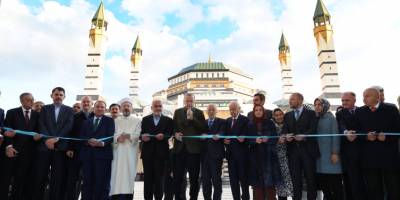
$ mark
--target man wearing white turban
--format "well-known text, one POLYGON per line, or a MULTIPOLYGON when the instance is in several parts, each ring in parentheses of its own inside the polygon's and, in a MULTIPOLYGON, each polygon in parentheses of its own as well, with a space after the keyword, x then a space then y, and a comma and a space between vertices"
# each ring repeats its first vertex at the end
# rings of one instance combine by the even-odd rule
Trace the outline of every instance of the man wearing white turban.
POLYGON ((132 101, 128 98, 124 98, 119 102, 121 107, 122 116, 115 119, 115 132, 113 144, 113 153, 114 155, 112 163, 111 186, 110 196, 112 200, 116 199, 121 200, 133 200, 134 186, 137 164, 138 156, 137 158, 139 144, 138 142, 141 130, 141 119, 131 116, 132 110, 132 101))

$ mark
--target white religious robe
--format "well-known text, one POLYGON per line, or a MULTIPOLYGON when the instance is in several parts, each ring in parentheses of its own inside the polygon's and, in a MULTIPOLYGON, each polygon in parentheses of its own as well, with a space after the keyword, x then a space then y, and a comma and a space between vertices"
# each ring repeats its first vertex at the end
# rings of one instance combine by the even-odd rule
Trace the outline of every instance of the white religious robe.
POLYGON ((137 169, 138 154, 139 142, 139 138, 141 130, 141 119, 131 116, 127 117, 121 116, 115 119, 115 132, 113 144, 113 155, 111 180, 110 184, 111 186, 110 195, 123 194, 133 194, 134 190, 134 185, 137 169), (123 143, 118 143, 117 139, 122 133, 129 134, 131 141, 127 140, 123 143))

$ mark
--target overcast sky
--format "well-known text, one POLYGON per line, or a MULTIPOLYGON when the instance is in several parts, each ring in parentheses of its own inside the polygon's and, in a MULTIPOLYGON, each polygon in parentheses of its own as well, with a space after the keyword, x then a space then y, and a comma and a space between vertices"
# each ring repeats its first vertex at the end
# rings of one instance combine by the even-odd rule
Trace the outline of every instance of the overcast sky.
MULTIPOLYGON (((175 74, 182 68, 197 62, 206 62, 210 53, 213 61, 219 61, 239 67, 247 74, 254 75, 254 87, 267 91, 269 101, 275 101, 282 97, 278 47, 280 36, 283 29, 291 49, 295 90, 305 94, 306 100, 311 101, 321 93, 315 40, 313 34, 313 16, 316 0, 168 0, 105 0, 106 16, 109 23, 108 40, 103 93, 109 103, 115 102, 128 95, 128 83, 130 51, 134 43, 137 34, 140 34, 143 51, 143 63, 140 75, 140 97, 148 102, 154 92, 168 87, 167 78, 175 74)), ((0 10, 0 107, 8 109, 19 105, 18 97, 20 93, 28 91, 33 93, 36 99, 50 104, 50 90, 56 86, 66 87, 66 104, 73 104, 77 94, 82 94, 88 46, 88 33, 91 21, 100 1, 94 0, 62 0, 58 1, 28 0, 2 0, 0 10)), ((359 97, 360 105, 362 90, 372 85, 381 85, 386 89, 387 102, 395 102, 400 93, 399 84, 399 74, 400 16, 398 12, 400 0, 325 0, 332 19, 340 80, 342 91, 354 90, 359 97)))

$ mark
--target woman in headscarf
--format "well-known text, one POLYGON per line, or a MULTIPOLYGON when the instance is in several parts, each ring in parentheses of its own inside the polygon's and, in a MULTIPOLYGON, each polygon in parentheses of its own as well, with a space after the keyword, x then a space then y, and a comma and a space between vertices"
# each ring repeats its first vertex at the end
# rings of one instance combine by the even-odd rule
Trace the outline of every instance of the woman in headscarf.
MULTIPOLYGON (((277 154, 279 161, 280 168, 282 177, 282 184, 277 185, 277 191, 278 199, 281 200, 287 200, 288 196, 293 196, 293 187, 289 169, 288 164, 288 160, 286 146, 285 142, 283 140, 282 142, 278 141, 277 147, 277 154)), ((278 137, 279 135, 280 137, 284 122, 284 113, 281 109, 277 108, 273 111, 273 121, 275 125, 278 137)))
MULTIPOLYGON (((322 191, 324 195, 324 199, 331 200, 339 200, 344 199, 344 195, 342 181, 342 169, 340 160, 339 156, 340 150, 340 137, 334 136, 325 136, 323 137, 318 137, 318 143, 321 155, 317 160, 317 182, 318 188, 322 191)), ((330 103, 325 99, 321 98, 316 98, 314 102, 315 111, 318 118, 318 123, 317 134, 338 134, 338 127, 337 122, 332 112, 329 111, 330 107, 330 103)))
MULTIPOLYGON (((249 155, 250 159, 249 178, 249 184, 253 187, 255 200, 263 200, 267 198, 269 200, 276 200, 276 186, 282 183, 281 176, 276 149, 277 138, 267 138, 257 137, 250 140, 250 151, 249 155)), ((249 134, 253 136, 276 136, 276 131, 274 123, 269 119, 265 119, 265 111, 263 106, 258 105, 253 108, 253 120, 249 122, 249 134)))

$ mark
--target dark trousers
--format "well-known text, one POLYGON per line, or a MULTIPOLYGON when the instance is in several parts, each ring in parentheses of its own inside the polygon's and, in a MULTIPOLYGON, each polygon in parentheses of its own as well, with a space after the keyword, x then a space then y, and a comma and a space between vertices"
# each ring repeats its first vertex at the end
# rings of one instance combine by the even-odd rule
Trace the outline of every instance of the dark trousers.
POLYGON ((209 155, 205 155, 202 160, 201 169, 202 174, 201 176, 202 184, 203 196, 205 200, 219 200, 221 199, 222 191, 222 179, 221 181, 222 167, 223 160, 222 158, 218 159, 212 158, 211 159, 209 155), (214 193, 212 196, 212 187, 214 187, 214 193))
POLYGON ((316 183, 316 159, 311 157, 304 147, 300 147, 293 149, 289 152, 288 156, 289 160, 289 168, 291 175, 292 180, 294 189, 294 195, 293 200, 302 200, 302 181, 303 173, 305 178, 307 187, 307 200, 315 200, 317 196, 316 183))
POLYGON ((79 159, 77 158, 77 154, 75 154, 73 158, 67 158, 66 164, 67 166, 66 172, 67 174, 66 187, 66 191, 65 200, 78 200, 81 189, 81 178, 80 174, 81 170, 81 163, 79 159))
POLYGON ((366 199, 365 194, 365 187, 362 175, 360 163, 358 157, 352 156, 348 156, 344 154, 342 154, 343 167, 344 171, 344 177, 345 195, 347 200, 364 200, 366 199))
POLYGON ((255 186, 257 187, 253 187, 254 193, 253 191, 254 196, 253 199, 256 200, 276 200, 276 191, 275 187, 270 187, 264 188, 266 187, 261 187, 255 186))
POLYGON ((144 199, 147 200, 152 200, 154 195, 154 200, 161 200, 163 196, 163 178, 165 167, 166 159, 164 158, 157 158, 152 157, 154 158, 144 158, 142 159, 144 174, 144 199))
POLYGON ((48 177, 49 170, 50 170, 49 191, 49 199, 62 199, 64 195, 65 189, 65 164, 66 156, 65 151, 47 151, 38 151, 35 159, 34 181, 32 188, 33 193, 32 200, 43 199, 44 190, 46 185, 46 181, 48 177))
POLYGON ((33 154, 32 150, 28 151, 24 151, 19 153, 17 157, 11 158, 4 156, 2 165, 3 164, 1 172, 0 189, 0 200, 8 200, 9 189, 11 184, 11 180, 13 180, 12 187, 11 195, 10 199, 17 200, 24 200, 30 197, 28 188, 32 186, 31 179, 29 179, 32 165, 33 154))
POLYGON ((110 187, 111 171, 111 164, 112 160, 106 159, 96 159, 92 158, 87 160, 82 161, 83 177, 82 200, 108 200, 110 187))
POLYGON ((317 183, 318 189, 322 190, 324 196, 324 200, 343 200, 344 198, 344 192, 342 176, 341 174, 317 174, 317 183))
POLYGON ((385 194, 387 194, 386 200, 400 200, 400 183, 399 170, 370 169, 363 169, 363 173, 366 186, 366 192, 368 200, 384 200, 385 194))
POLYGON ((183 198, 180 198, 182 181, 184 180, 184 177, 187 171, 189 174, 190 186, 190 190, 189 194, 190 196, 190 200, 197 200, 199 191, 199 184, 200 162, 200 154, 191 154, 187 152, 185 148, 183 148, 183 150, 179 153, 174 155, 173 160, 174 158, 173 167, 174 180, 175 190, 175 198, 176 200, 180 200, 183 198))
POLYGON ((232 157, 228 159, 228 166, 230 183, 232 194, 234 200, 249 200, 250 198, 249 191, 249 187, 247 179, 247 159, 243 156, 235 156, 237 157, 232 156, 232 157), (239 190, 242 189, 242 192, 239 190))
POLYGON ((118 195, 113 195, 111 196, 111 200, 132 200, 133 198, 133 194, 120 194, 118 195))

